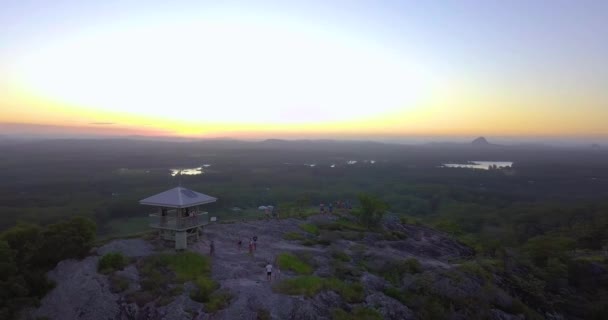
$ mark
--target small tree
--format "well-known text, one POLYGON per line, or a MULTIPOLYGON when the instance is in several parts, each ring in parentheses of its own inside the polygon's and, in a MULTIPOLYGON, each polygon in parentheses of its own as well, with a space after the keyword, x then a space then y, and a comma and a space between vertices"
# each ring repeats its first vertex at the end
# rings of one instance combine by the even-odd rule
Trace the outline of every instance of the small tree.
POLYGON ((359 218, 360 222, 368 228, 376 227, 380 222, 384 214, 388 209, 388 205, 377 197, 372 195, 364 194, 360 194, 358 198, 360 205, 359 218))

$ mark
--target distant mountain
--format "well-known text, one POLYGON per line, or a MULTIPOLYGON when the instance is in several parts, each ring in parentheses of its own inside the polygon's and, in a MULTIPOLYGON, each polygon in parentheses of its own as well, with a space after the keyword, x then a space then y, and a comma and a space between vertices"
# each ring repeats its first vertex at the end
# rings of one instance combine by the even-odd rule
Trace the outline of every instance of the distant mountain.
POLYGON ((487 140, 485 137, 479 137, 472 141, 472 145, 477 147, 478 146, 487 146, 491 145, 487 140))

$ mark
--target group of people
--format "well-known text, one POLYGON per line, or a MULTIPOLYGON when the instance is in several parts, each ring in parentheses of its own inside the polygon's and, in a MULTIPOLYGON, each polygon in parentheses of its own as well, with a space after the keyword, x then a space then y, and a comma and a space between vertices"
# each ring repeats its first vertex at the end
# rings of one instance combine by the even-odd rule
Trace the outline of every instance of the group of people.
POLYGON ((351 205, 350 201, 347 201, 339 200, 337 201, 328 203, 326 207, 324 203, 320 203, 319 208, 321 214, 323 214, 327 213, 332 214, 335 207, 336 208, 341 210, 344 209, 348 210, 352 209, 352 205, 351 205))
MULTIPOLYGON (((257 235, 252 236, 254 237, 249 238, 249 242, 248 246, 249 250, 249 254, 253 254, 257 249, 257 242, 258 238, 257 235)), ((243 242, 240 236, 237 242, 238 249, 241 250, 243 242)))
POLYGON ((277 219, 279 218, 279 213, 277 209, 273 206, 266 206, 264 210, 264 212, 266 219, 274 218, 277 219))

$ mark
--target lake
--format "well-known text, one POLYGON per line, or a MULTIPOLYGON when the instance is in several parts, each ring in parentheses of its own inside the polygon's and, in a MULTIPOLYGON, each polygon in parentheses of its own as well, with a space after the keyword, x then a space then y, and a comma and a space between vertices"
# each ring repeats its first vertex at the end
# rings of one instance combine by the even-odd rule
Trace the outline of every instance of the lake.
POLYGON ((473 169, 488 170, 494 165, 499 168, 509 168, 513 166, 513 162, 503 161, 472 161, 462 164, 457 164, 451 163, 443 164, 442 167, 453 168, 466 168, 473 169))
POLYGON ((170 169, 171 173, 171 176, 182 175, 199 175, 203 173, 203 167, 198 167, 196 168, 174 169, 170 169))

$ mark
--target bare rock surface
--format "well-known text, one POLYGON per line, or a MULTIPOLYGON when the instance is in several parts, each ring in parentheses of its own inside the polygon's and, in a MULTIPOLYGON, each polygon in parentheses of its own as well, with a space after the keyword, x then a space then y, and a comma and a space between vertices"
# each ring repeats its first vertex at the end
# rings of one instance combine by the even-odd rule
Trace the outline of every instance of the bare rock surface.
POLYGON ((120 311, 117 302, 119 296, 110 292, 108 280, 106 276, 97 273, 97 267, 98 257, 88 257, 80 261, 74 260, 63 260, 48 275, 57 285, 41 302, 41 306, 33 313, 34 317, 47 317, 51 319, 67 319, 98 320, 115 319, 120 311))

